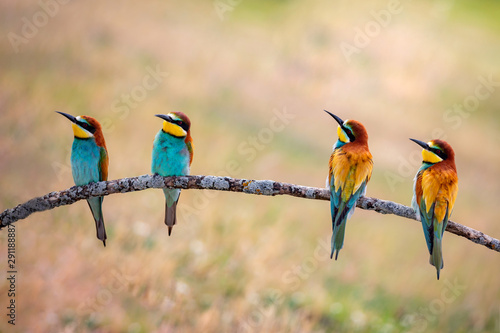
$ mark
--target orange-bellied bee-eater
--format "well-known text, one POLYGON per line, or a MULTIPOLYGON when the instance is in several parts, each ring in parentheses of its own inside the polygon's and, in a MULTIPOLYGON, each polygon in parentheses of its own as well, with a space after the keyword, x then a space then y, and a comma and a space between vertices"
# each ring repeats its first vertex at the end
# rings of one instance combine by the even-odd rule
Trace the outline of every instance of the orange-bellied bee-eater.
POLYGON ((451 146, 446 142, 442 140, 433 140, 427 143, 414 139, 410 139, 422 147, 423 162, 415 178, 414 187, 414 195, 412 201, 412 206, 416 212, 417 218, 421 221, 423 228, 427 245, 430 255, 430 264, 436 267, 437 275, 439 281, 440 271, 444 265, 442 253, 442 238, 454 205, 458 190, 458 180, 455 162, 455 154, 451 146))
MULTIPOLYGON (((75 117, 66 113, 55 111, 64 116, 71 121, 74 134, 74 139, 72 147, 71 159, 72 173, 74 181, 77 186, 85 185, 94 182, 107 181, 109 160, 105 142, 101 127, 97 120, 88 116, 81 116, 75 117)), ((105 247, 107 237, 104 224, 102 208, 103 197, 95 197, 87 200, 93 215, 95 221, 97 233, 97 238, 101 240, 105 247)))
POLYGON ((345 229, 347 220, 353 213, 358 199, 365 194, 367 184, 371 177, 373 166, 372 156, 368 147, 368 135, 366 129, 360 122, 353 120, 348 120, 344 121, 337 116, 325 110, 329 114, 337 121, 339 125, 337 130, 338 136, 338 140, 334 146, 329 162, 329 175, 327 181, 327 185, 330 189, 331 193, 330 198, 333 234, 331 241, 331 259, 336 250, 335 259, 336 261, 339 251, 343 248, 345 229))
MULTIPOLYGON (((191 124, 189 119, 183 112, 172 112, 165 115, 161 114, 155 115, 164 120, 162 129, 157 134, 153 144, 151 173, 160 175, 164 177, 169 176, 179 176, 188 175, 190 171, 190 167, 193 157, 193 145, 190 133, 190 128, 191 124)), ((180 189, 163 189, 166 200, 165 219, 165 223, 168 227, 168 234, 170 235, 173 227, 176 223, 176 208, 180 193, 180 189)))

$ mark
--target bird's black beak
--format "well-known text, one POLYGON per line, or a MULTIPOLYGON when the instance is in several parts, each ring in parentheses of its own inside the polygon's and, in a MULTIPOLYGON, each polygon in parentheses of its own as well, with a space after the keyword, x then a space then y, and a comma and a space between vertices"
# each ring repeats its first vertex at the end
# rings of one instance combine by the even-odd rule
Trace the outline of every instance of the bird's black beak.
POLYGON ((340 118, 337 116, 326 110, 323 110, 327 113, 333 117, 338 123, 342 128, 343 126, 344 121, 340 118))
POLYGON ((155 116, 160 118, 168 122, 172 122, 172 118, 169 115, 157 114, 155 116))
POLYGON ((413 139, 410 138, 410 140, 416 143, 424 149, 426 150, 430 150, 430 148, 428 144, 424 142, 419 140, 413 139))
POLYGON ((76 124, 78 122, 76 118, 76 117, 73 116, 69 114, 63 112, 55 111, 55 112, 60 114, 64 116, 72 122, 76 124))

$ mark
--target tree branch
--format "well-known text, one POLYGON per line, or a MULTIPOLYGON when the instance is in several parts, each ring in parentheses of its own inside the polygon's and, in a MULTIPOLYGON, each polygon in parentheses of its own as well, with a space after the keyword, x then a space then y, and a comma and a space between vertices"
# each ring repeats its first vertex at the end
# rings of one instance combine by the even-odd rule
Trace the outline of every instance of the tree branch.
MULTIPOLYGON (((83 186, 75 186, 63 191, 49 193, 41 197, 32 199, 11 209, 7 209, 0 214, 0 229, 14 222, 26 218, 33 213, 52 209, 64 205, 69 205, 81 200, 91 197, 145 190, 151 188, 169 188, 213 190, 239 192, 250 194, 271 196, 280 195, 288 195, 303 198, 322 200, 329 200, 330 193, 327 189, 302 186, 266 180, 256 180, 236 179, 228 177, 204 176, 163 177, 156 175, 142 175, 142 176, 95 183, 83 186)), ((373 210, 382 214, 392 214, 409 219, 417 220, 412 208, 394 202, 368 197, 361 197, 357 203, 357 207, 367 210, 373 210)), ((500 252, 500 241, 481 232, 455 222, 449 221, 445 231, 461 236, 495 251, 500 252)))

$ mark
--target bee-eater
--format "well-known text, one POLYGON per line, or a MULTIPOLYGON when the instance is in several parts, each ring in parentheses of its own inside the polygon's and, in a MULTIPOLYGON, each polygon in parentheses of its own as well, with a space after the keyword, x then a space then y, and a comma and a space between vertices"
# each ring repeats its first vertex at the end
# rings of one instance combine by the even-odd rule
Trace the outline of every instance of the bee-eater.
POLYGON ((347 219, 351 216, 354 211, 357 200, 366 193, 366 187, 372 173, 373 165, 372 156, 368 147, 368 135, 366 129, 360 122, 353 120, 348 120, 344 121, 337 116, 325 110, 329 114, 336 120, 339 125, 337 130, 338 136, 338 140, 334 146, 329 162, 329 175, 327 179, 327 187, 329 187, 331 192, 330 197, 333 233, 331 241, 331 259, 336 250, 335 259, 337 261, 338 253, 343 246, 346 223, 347 219))
MULTIPOLYGON (((188 175, 190 171, 190 167, 193 157, 193 145, 190 133, 190 128, 191 124, 189 119, 183 112, 172 112, 165 115, 161 114, 155 115, 164 120, 162 129, 157 134, 153 144, 151 173, 160 175, 164 177, 169 176, 177 176, 188 175)), ((180 193, 180 189, 163 189, 166 200, 165 217, 165 223, 168 227, 168 234, 170 235, 173 227, 176 223, 176 208, 180 193)))
POLYGON ((423 162, 415 178, 414 187, 414 193, 412 201, 412 206, 416 212, 417 218, 421 221, 430 257, 430 264, 436 267, 438 281, 440 276, 440 270, 444 267, 444 263, 442 253, 442 238, 454 205, 458 190, 458 180, 455 162, 455 154, 451 146, 446 142, 442 140, 433 140, 427 143, 414 139, 410 139, 422 147, 423 162))
MULTIPOLYGON (((74 134, 74 139, 72 147, 71 159, 72 173, 75 185, 79 186, 88 184, 94 182, 105 181, 108 177, 108 170, 109 160, 105 142, 101 127, 98 121, 91 117, 83 115, 75 117, 66 113, 55 111, 64 116, 71 121, 74 134)), ((102 207, 103 197, 95 197, 87 200, 93 215, 96 224, 97 238, 101 240, 105 247, 107 237, 103 218, 102 207)))

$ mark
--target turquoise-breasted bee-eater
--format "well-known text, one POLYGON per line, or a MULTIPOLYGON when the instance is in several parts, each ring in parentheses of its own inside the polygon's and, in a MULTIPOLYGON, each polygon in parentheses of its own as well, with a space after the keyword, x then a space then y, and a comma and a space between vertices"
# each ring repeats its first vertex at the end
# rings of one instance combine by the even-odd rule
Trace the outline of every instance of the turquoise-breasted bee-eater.
POLYGON ((357 200, 366 193, 366 187, 372 173, 373 165, 372 156, 368 147, 368 135, 366 129, 360 122, 353 120, 343 120, 337 116, 325 110, 330 115, 336 120, 339 126, 337 130, 338 140, 334 146, 329 162, 329 173, 327 181, 327 186, 331 190, 330 199, 332 221, 331 258, 336 250, 335 259, 336 261, 340 250, 343 246, 346 223, 347 219, 353 214, 357 200))
MULTIPOLYGON (((193 145, 190 133, 190 128, 191 124, 189 119, 183 112, 172 112, 165 115, 161 114, 155 115, 164 120, 162 129, 156 135, 153 145, 151 170, 153 174, 157 174, 164 177, 169 176, 181 176, 189 174, 193 156, 193 145)), ((176 223, 176 208, 180 193, 180 189, 163 189, 166 200, 165 217, 165 223, 168 227, 168 234, 170 235, 173 227, 176 223)))
POLYGON ((440 276, 440 270, 444 267, 444 263, 442 253, 442 238, 454 205, 458 191, 458 180, 455 162, 455 154, 451 146, 445 141, 436 139, 427 143, 413 139, 409 139, 420 145, 423 149, 422 154, 423 162, 415 178, 414 185, 414 193, 412 201, 412 206, 416 212, 417 218, 421 221, 430 257, 430 264, 436 267, 438 281, 440 276))
MULTIPOLYGON (((105 142, 101 127, 98 121, 91 117, 83 115, 75 117, 66 113, 55 111, 64 116, 71 121, 74 134, 74 139, 72 147, 71 158, 72 173, 75 185, 79 186, 88 184, 94 182, 105 181, 108 177, 108 170, 109 160, 105 142)), ((107 237, 103 217, 102 207, 103 197, 95 197, 87 200, 93 215, 96 224, 97 238, 101 240, 105 247, 107 237)))

